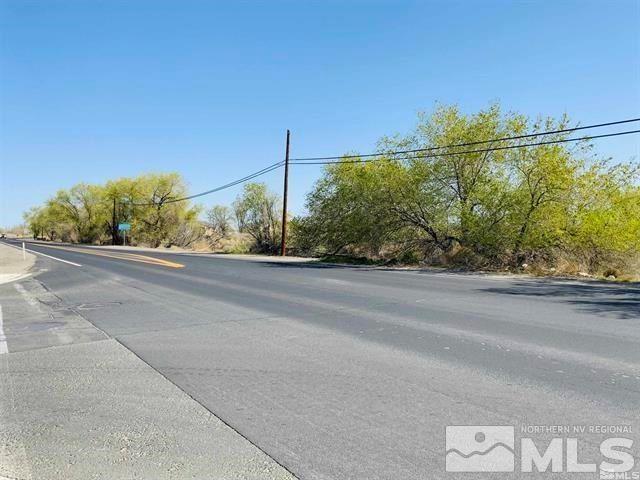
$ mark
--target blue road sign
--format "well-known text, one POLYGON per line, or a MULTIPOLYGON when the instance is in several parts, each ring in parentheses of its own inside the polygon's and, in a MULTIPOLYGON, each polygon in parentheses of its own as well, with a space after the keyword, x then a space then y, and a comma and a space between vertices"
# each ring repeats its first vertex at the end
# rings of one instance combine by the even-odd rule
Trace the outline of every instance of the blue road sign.
POLYGON ((131 230, 131 225, 128 223, 120 223, 118 226, 118 230, 121 231, 127 231, 131 230))

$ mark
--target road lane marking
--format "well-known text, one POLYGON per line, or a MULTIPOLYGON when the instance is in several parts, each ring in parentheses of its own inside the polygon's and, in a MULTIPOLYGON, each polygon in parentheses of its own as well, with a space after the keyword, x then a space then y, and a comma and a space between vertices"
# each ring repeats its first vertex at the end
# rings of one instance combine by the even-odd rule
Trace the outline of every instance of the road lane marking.
POLYGON ((109 252, 70 247, 55 245, 43 245, 39 244, 39 246, 84 254, 93 255, 123 260, 162 266, 172 268, 184 268, 183 264, 178 263, 158 258, 131 253, 123 252, 109 252))
POLYGON ((5 334, 3 328, 3 320, 2 307, 0 304, 0 354, 4 354, 8 353, 8 347, 5 334))
MULTIPOLYGON (((25 250, 31 253, 43 256, 57 261, 72 265, 78 267, 82 267, 82 265, 77 263, 66 260, 43 253, 33 250, 26 248, 25 249, 25 250)), ((3 244, 19 250, 22 251, 22 248, 12 244, 8 242, 3 242, 3 244)))
POLYGON ((30 249, 26 249, 26 251, 39 255, 58 261, 67 264, 78 267, 82 267, 82 265, 77 263, 56 257, 36 251, 30 249))
POLYGON ((115 258, 119 258, 127 260, 138 261, 145 263, 152 263, 174 268, 184 268, 184 265, 179 263, 166 260, 155 257, 126 252, 106 252, 102 251, 99 253, 92 251, 91 254, 95 254, 105 256, 111 256, 115 258))
POLYGON ((63 247, 53 247, 55 248, 59 248, 81 253, 119 259, 129 261, 158 265, 173 268, 184 268, 183 264, 178 263, 153 257, 130 253, 120 252, 89 251, 81 249, 74 249, 63 247))

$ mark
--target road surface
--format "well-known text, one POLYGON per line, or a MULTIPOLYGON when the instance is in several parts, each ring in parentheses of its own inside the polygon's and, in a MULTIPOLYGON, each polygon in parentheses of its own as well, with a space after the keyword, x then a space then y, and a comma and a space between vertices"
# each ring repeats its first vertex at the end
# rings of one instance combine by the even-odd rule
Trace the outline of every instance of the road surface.
MULTIPOLYGON (((71 263, 39 256, 37 280, 60 299, 60 306, 72 308, 106 335, 113 338, 299 478, 306 479, 408 479, 445 478, 445 428, 449 425, 514 425, 517 433, 525 425, 631 425, 637 453, 640 425, 640 286, 423 271, 389 271, 373 268, 236 260, 209 256, 60 247, 29 244, 28 248, 71 263)), ((596 456, 601 435, 581 437, 581 460, 596 456)), ((101 341, 79 336, 74 342, 101 341)))

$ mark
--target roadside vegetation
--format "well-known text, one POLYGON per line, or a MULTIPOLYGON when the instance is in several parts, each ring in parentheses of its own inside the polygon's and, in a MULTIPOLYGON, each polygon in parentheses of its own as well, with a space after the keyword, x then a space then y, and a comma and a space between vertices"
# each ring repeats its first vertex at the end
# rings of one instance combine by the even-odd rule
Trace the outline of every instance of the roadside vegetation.
MULTIPOLYGON (((588 274, 621 277, 637 272, 640 247, 640 193, 637 164, 612 162, 595 154, 591 142, 557 144, 450 155, 436 155, 437 151, 387 156, 390 151, 423 149, 570 128, 569 118, 531 120, 521 115, 501 112, 499 106, 494 105, 473 115, 464 115, 456 107, 442 106, 429 116, 421 116, 417 126, 409 135, 383 138, 379 143, 380 157, 375 161, 346 161, 326 166, 323 175, 307 198, 308 215, 294 219, 292 231, 298 251, 318 255, 347 255, 404 263, 422 263, 478 269, 523 269, 536 273, 588 274)), ((440 151, 446 153, 486 149, 492 146, 482 145, 452 148, 440 151)), ((568 138, 566 133, 542 137, 544 141, 568 138)), ((540 142, 541 138, 516 140, 522 144, 540 142)))
POLYGON ((265 184, 246 184, 243 191, 231 207, 217 205, 206 211, 185 201, 174 201, 187 195, 186 184, 178 173, 152 174, 110 181, 103 185, 78 184, 67 190, 60 190, 43 205, 32 209, 24 214, 25 222, 34 238, 56 241, 93 244, 123 244, 123 233, 118 228, 119 223, 130 223, 131 229, 126 232, 128 244, 153 247, 176 247, 243 253, 250 252, 275 253, 280 242, 281 208, 279 198, 267 190, 265 184))
MULTIPOLYGON (((430 115, 421 115, 415 129, 407 135, 381 138, 377 157, 358 158, 353 156, 327 166, 307 198, 305 215, 291 219, 289 244, 292 253, 366 264, 422 264, 471 269, 522 270, 542 274, 580 274, 629 279, 638 274, 640 259, 640 199, 638 162, 616 162, 598 155, 589 141, 542 145, 485 151, 490 148, 570 138, 569 132, 479 146, 475 142, 573 127, 568 117, 531 119, 515 113, 504 113, 497 104, 468 116, 453 106, 440 106, 430 115), (436 148, 459 144, 473 144, 440 150, 436 148), (398 150, 415 152, 390 155, 398 150)), ((130 242, 155 247, 163 245, 237 252, 278 253, 281 224, 281 199, 260 183, 248 183, 231 207, 216 206, 206 211, 186 201, 172 201, 188 195, 184 180, 176 173, 118 179, 102 185, 81 184, 59 192, 42 205, 25 213, 25 220, 34 236, 54 240, 89 243, 123 243, 116 225, 123 222, 131 223, 130 242)))

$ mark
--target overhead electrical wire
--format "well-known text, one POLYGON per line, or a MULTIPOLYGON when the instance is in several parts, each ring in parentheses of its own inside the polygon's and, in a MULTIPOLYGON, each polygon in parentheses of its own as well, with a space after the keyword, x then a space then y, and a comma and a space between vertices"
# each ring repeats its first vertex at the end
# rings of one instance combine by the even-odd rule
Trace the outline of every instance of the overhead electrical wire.
POLYGON ((375 154, 377 158, 355 159, 358 156, 350 156, 340 157, 342 160, 304 161, 291 161, 290 164, 299 165, 320 165, 344 163, 365 163, 379 161, 385 159, 395 160, 425 158, 430 158, 478 153, 529 147, 564 143, 595 139, 640 133, 640 130, 627 131, 598 135, 583 137, 548 141, 532 143, 493 147, 484 149, 479 149, 451 152, 424 154, 413 155, 402 158, 392 157, 400 152, 375 154))
POLYGON ((228 183, 226 184, 207 191, 177 199, 173 199, 166 203, 171 203, 181 201, 188 200, 196 198, 223 190, 265 174, 277 169, 284 165, 284 161, 280 161, 242 178, 228 183))
POLYGON ((377 157, 381 155, 395 155, 438 150, 459 147, 463 147, 498 142, 516 140, 556 134, 573 132, 588 129, 598 128, 635 122, 640 122, 640 117, 630 119, 576 127, 535 133, 515 136, 496 138, 497 139, 484 140, 424 148, 407 150, 401 150, 385 152, 373 153, 359 155, 355 154, 351 155, 333 156, 319 157, 291 158, 290 161, 300 162, 326 160, 336 160, 352 158, 358 158, 377 157))
MULTIPOLYGON (((391 151, 358 155, 351 155, 320 157, 294 158, 289 159, 289 164, 298 165, 322 165, 342 163, 363 163, 379 161, 386 158, 394 160, 404 160, 420 158, 429 158, 479 153, 529 147, 573 142, 640 133, 640 130, 634 130, 582 137, 512 145, 504 145, 487 148, 450 152, 423 154, 425 152, 433 152, 438 150, 508 141, 558 134, 635 122, 640 122, 640 118, 623 120, 577 127, 508 137, 417 149, 391 151)), ((271 172, 283 166, 286 162, 282 160, 236 180, 197 194, 176 198, 171 198, 161 202, 154 202, 138 203, 126 202, 132 206, 150 206, 173 203, 194 199, 232 187, 271 172)))
MULTIPOLYGON (((279 161, 260 170, 239 179, 209 190, 196 194, 178 198, 169 199, 163 202, 163 204, 174 203, 189 200, 217 192, 248 181, 277 169, 284 165, 284 161, 279 161)), ((145 203, 129 203, 129 205, 138 206, 147 206, 158 205, 159 202, 147 202, 145 203)))

